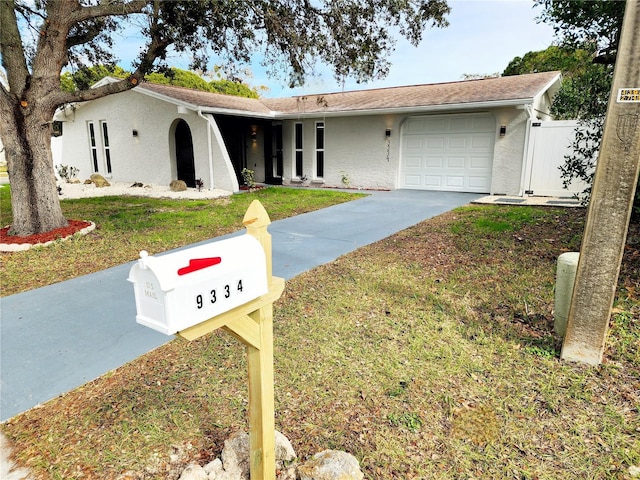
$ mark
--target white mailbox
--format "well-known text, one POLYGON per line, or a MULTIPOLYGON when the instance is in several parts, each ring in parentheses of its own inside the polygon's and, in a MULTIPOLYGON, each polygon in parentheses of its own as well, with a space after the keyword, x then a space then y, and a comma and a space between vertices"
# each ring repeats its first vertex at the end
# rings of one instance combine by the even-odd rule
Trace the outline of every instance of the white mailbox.
POLYGON ((267 267, 264 249, 256 237, 247 234, 160 256, 149 256, 143 250, 137 263, 131 268, 128 280, 134 284, 137 322, 166 334, 171 335, 260 297, 268 292, 267 267))

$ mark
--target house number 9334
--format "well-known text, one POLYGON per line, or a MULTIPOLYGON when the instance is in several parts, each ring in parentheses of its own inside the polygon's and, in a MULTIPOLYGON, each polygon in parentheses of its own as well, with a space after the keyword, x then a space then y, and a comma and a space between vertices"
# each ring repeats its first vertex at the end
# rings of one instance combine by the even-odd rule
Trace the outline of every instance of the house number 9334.
POLYGON ((222 288, 216 288, 212 289, 206 294, 197 294, 195 298, 196 306, 198 310, 205 308, 208 305, 212 305, 230 298, 235 295, 241 294, 243 291, 243 280, 241 279, 236 282, 224 285, 222 288))

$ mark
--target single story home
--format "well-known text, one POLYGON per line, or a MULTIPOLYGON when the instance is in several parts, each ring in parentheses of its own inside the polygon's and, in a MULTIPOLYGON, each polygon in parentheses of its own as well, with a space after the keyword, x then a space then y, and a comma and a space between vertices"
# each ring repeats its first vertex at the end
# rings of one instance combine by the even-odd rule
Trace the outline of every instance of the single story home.
POLYGON ((178 178, 193 187, 199 179, 204 187, 238 191, 244 168, 255 171, 255 181, 270 184, 305 184, 316 186, 374 189, 417 189, 519 195, 527 193, 526 177, 530 131, 537 122, 551 120, 549 108, 562 79, 559 71, 525 75, 289 97, 253 99, 210 93, 172 86, 144 83, 129 91, 61 109, 55 117, 64 124, 60 163, 78 168, 80 178, 86 178, 96 171, 112 181, 166 184, 178 178))

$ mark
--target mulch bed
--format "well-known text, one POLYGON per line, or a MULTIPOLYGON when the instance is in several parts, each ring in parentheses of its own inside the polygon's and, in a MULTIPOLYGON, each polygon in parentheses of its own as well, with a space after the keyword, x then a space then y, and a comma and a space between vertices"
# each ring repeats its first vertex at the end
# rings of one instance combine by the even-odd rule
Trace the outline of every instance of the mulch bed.
POLYGON ((17 236, 8 234, 10 226, 0 229, 0 245, 29 245, 33 246, 38 245, 43 245, 53 241, 65 239, 74 235, 94 225, 92 222, 77 220, 69 220, 68 225, 45 233, 37 234, 26 236, 17 236))

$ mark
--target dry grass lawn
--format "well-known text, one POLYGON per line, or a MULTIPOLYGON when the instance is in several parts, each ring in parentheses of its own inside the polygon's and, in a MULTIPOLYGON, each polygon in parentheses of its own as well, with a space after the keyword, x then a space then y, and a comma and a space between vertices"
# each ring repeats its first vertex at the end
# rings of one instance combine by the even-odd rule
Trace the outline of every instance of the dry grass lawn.
MULTIPOLYGON (((326 448, 350 451, 358 458, 368 479, 631 479, 629 467, 640 467, 640 230, 636 224, 630 233, 603 365, 596 368, 562 362, 558 358, 560 342, 553 332, 553 290, 556 256, 565 251, 578 249, 584 220, 582 210, 484 206, 459 209, 422 223, 287 282, 284 297, 275 304, 275 361, 276 427, 290 438, 301 460, 326 448)), ((178 339, 72 392, 10 420, 2 429, 15 444, 18 461, 34 470, 40 479, 175 479, 180 468, 193 460, 204 464, 220 453, 223 440, 234 430, 247 428, 246 364, 242 347, 230 336, 218 332, 190 343, 178 339)))

